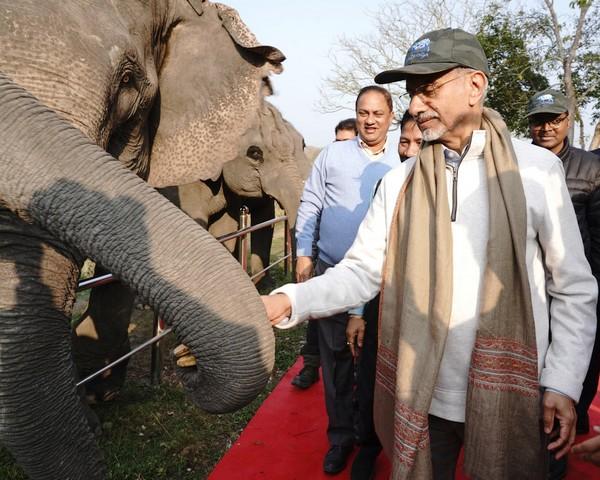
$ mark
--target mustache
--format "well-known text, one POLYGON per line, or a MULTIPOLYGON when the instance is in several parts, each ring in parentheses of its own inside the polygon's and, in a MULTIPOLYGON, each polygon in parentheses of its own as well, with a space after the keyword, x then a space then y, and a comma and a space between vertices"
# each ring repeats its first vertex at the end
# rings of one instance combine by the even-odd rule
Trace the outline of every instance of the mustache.
POLYGON ((432 119, 436 119, 440 116, 433 112, 422 112, 415 116, 414 118, 418 125, 419 124, 425 122, 432 119))

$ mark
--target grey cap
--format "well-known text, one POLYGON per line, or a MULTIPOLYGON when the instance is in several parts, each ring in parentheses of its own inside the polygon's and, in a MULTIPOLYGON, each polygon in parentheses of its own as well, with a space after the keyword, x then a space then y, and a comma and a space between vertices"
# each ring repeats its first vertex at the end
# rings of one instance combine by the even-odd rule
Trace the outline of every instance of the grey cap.
POLYGON ((379 73, 375 78, 375 82, 381 84, 404 80, 411 75, 425 75, 439 73, 457 67, 466 67, 481 71, 488 76, 490 75, 486 54, 475 36, 460 29, 447 28, 426 33, 411 45, 406 55, 403 67, 379 73))
POLYGON ((568 100, 566 96, 559 91, 551 89, 545 89, 545 90, 535 93, 530 100, 528 106, 528 111, 527 115, 528 117, 533 115, 547 113, 556 114, 560 114, 568 111, 568 100))

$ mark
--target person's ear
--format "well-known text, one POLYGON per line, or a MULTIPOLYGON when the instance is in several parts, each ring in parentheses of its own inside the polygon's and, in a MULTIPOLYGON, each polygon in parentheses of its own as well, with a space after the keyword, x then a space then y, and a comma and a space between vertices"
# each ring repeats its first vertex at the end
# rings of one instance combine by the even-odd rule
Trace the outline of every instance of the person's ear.
POLYGON ((486 76, 483 72, 479 71, 473 71, 469 76, 469 87, 470 85, 469 104, 470 106, 474 106, 478 104, 482 104, 484 99, 488 84, 488 80, 486 76))

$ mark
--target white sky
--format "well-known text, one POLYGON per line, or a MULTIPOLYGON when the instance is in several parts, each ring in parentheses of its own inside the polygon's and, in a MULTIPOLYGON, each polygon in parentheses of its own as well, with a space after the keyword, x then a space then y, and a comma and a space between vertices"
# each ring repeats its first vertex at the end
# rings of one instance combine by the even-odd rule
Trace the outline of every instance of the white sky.
MULTIPOLYGON (((330 75, 331 65, 328 55, 342 34, 351 37, 370 32, 374 28, 370 18, 366 13, 375 10, 384 0, 361 1, 357 0, 306 0, 302 1, 282 0, 220 0, 226 4, 237 9, 241 17, 261 43, 279 48, 286 56, 283 73, 272 77, 276 93, 270 100, 281 110, 283 115, 304 135, 307 145, 323 146, 332 141, 334 128, 338 121, 354 115, 352 110, 329 114, 322 114, 316 108, 324 78, 330 75)), ((560 13, 567 11, 568 0, 556 0, 560 13)), ((539 0, 527 0, 523 3, 539 4, 539 0)))

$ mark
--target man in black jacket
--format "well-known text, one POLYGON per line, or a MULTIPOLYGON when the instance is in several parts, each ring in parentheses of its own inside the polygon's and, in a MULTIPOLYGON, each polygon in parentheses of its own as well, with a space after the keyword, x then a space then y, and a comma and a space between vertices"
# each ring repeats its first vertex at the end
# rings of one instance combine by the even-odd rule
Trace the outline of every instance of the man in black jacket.
MULTIPOLYGON (((600 281, 600 158, 592 153, 569 145, 568 133, 571 120, 568 110, 568 101, 564 94, 555 90, 547 89, 535 94, 529 102, 528 113, 531 136, 534 144, 549 149, 563 161, 567 186, 574 206, 583 240, 586 256, 596 279, 600 281)), ((577 408, 577 434, 588 433, 589 429, 588 409, 592 402, 597 390, 600 370, 600 328, 597 332, 591 361, 577 408)))

